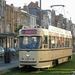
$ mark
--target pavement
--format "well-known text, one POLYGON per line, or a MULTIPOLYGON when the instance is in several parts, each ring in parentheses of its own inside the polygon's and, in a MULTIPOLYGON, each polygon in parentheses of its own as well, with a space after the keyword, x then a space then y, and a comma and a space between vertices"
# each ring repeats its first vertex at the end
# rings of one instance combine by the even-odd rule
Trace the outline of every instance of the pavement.
POLYGON ((14 68, 19 67, 19 63, 17 59, 16 61, 12 61, 9 63, 0 63, 0 72, 2 70, 6 70, 14 68))
POLYGON ((19 63, 18 60, 19 62, 18 58, 11 60, 10 62, 6 63, 4 61, 0 61, 0 75, 5 73, 11 71, 11 69, 14 69, 19 67, 19 63))

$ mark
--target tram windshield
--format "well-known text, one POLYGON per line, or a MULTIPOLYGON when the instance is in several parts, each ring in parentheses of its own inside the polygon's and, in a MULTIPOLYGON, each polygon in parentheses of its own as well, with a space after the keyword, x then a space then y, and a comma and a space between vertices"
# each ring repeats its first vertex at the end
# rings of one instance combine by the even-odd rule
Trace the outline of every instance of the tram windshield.
POLYGON ((24 49, 38 49, 40 41, 40 36, 20 36, 19 39, 19 48, 24 49))

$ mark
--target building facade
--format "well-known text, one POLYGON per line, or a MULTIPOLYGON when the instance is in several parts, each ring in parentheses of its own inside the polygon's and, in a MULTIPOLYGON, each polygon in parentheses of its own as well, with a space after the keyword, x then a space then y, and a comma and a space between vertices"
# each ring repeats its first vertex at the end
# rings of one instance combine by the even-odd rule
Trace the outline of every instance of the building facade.
POLYGON ((38 2, 33 3, 35 2, 29 2, 31 3, 27 6, 25 6, 27 5, 23 6, 23 10, 26 10, 27 12, 36 16, 36 23, 38 26, 42 25, 40 26, 46 26, 44 27, 48 28, 48 23, 49 25, 48 20, 48 16, 43 10, 42 11, 38 5, 38 2))
POLYGON ((3 33, 4 32, 3 28, 4 30, 4 13, 6 2, 5 0, 0 0, 0 33, 3 33))
MULTIPOLYGON (((24 11, 23 10, 22 12, 20 7, 14 7, 12 3, 11 5, 6 4, 6 1, 2 0, 0 0, 0 10, 1 8, 0 17, 0 35, 1 33, 6 34, 15 33, 15 31, 20 25, 30 27, 35 27, 36 23, 36 16, 34 15, 32 15, 24 11)), ((7 39, 7 45, 9 47, 14 47, 14 38, 13 37, 9 37, 8 35, 7 39)), ((5 44, 6 41, 5 41, 6 39, 2 38, 2 36, 0 36, 0 45, 4 47, 6 43, 5 44), (2 42, 3 40, 4 42, 2 42)), ((6 35, 5 36, 6 38, 6 35)))

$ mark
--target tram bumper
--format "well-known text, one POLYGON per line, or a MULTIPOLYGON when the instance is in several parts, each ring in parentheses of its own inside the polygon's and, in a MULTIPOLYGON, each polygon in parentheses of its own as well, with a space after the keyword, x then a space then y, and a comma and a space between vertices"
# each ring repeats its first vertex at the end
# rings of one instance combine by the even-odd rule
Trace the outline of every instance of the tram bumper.
POLYGON ((30 66, 34 67, 38 64, 37 63, 36 61, 20 61, 19 68, 26 66, 30 66))

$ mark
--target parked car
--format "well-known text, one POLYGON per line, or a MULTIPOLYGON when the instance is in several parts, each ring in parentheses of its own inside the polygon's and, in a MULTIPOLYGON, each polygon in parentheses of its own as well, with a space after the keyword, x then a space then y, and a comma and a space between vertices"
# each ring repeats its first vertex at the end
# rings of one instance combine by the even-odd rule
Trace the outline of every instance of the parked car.
POLYGON ((15 56, 16 54, 16 50, 13 48, 9 48, 10 54, 11 54, 15 56))
POLYGON ((4 57, 4 49, 1 45, 0 47, 0 56, 3 57, 4 57))

